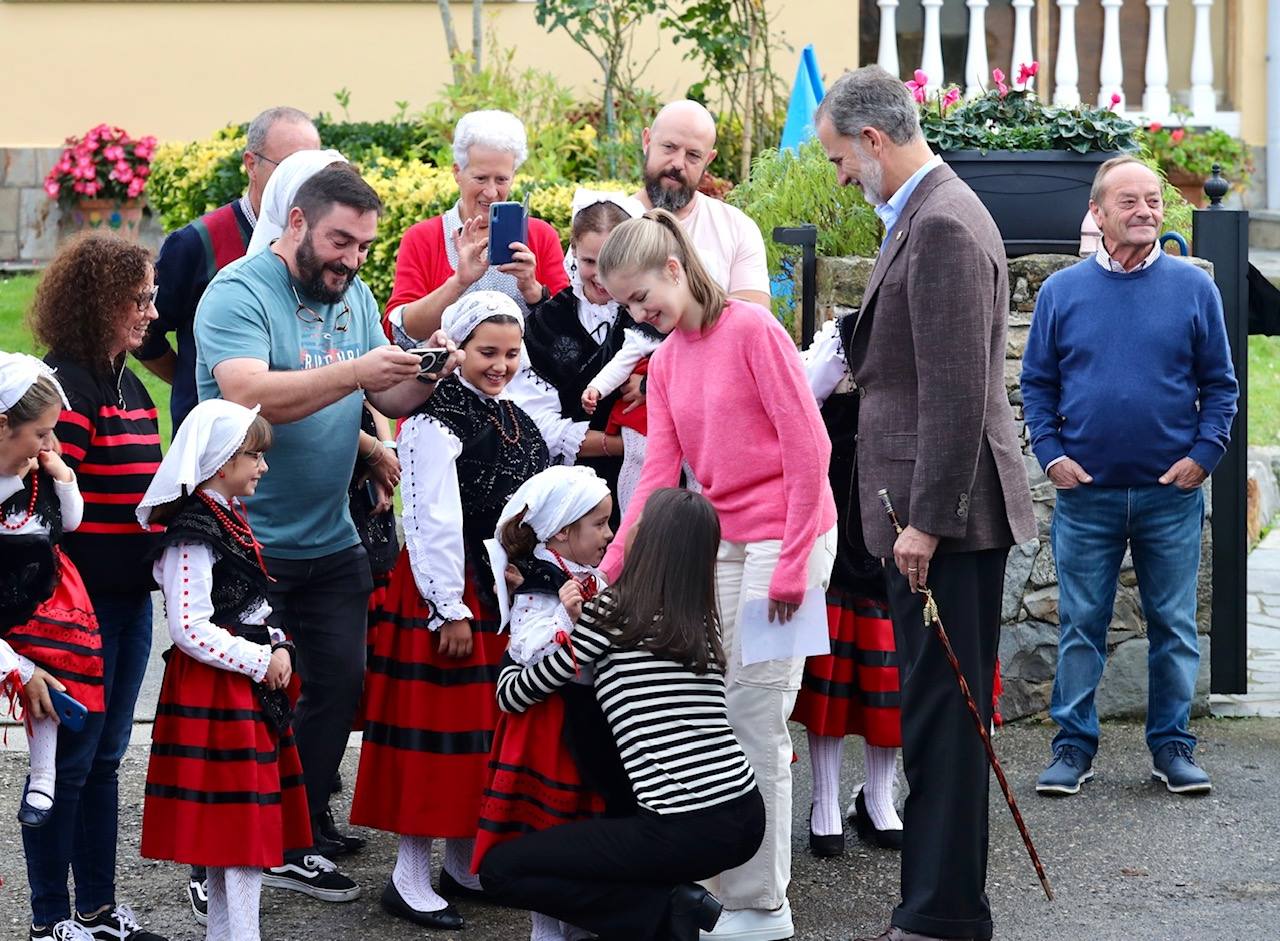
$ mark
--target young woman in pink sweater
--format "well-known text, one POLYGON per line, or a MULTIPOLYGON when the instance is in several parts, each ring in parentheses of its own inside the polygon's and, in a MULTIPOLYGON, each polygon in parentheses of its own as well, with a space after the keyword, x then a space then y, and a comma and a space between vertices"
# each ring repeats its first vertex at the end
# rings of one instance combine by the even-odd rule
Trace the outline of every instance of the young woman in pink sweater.
POLYGON ((670 334, 651 358, 647 381, 648 447, 641 479, 602 568, 613 578, 621 566, 627 532, 654 489, 678 485, 682 461, 687 461, 719 516, 723 535, 715 571, 724 645, 729 719, 757 776, 766 807, 766 833, 760 851, 747 863, 722 875, 717 891, 726 909, 711 938, 789 939, 794 932, 786 894, 790 876, 792 746, 787 725, 803 673, 803 657, 743 665, 741 623, 744 603, 766 599, 770 622, 788 622, 812 587, 826 588, 835 555, 835 508, 827 475, 830 443, 793 340, 767 309, 728 297, 707 272, 677 219, 662 209, 616 226, 599 254, 599 273, 610 293, 638 320, 670 334))

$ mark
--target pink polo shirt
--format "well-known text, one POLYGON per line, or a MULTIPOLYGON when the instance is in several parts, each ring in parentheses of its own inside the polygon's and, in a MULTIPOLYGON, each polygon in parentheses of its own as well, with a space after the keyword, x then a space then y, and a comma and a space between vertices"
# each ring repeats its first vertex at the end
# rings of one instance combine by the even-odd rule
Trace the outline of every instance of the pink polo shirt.
POLYGON ((620 572, 626 532, 654 489, 678 485, 682 460, 687 460, 720 518, 722 539, 736 543, 781 539, 781 557, 770 584, 769 598, 799 604, 807 588, 807 560, 818 537, 835 525, 836 511, 828 479, 831 446, 793 340, 768 310, 757 305, 730 298, 716 324, 705 332, 674 331, 651 358, 648 375, 648 441, 642 476, 615 539, 602 565, 612 582, 620 572))

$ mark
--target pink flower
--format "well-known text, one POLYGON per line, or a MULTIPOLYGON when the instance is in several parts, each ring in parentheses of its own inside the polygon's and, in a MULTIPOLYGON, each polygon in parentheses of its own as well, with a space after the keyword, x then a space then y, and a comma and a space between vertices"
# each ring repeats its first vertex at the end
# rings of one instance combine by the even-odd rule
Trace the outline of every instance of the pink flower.
POLYGON ((957 86, 953 86, 945 92, 942 98, 940 107, 943 114, 960 99, 960 90, 957 86))
POLYGON ((139 178, 135 178, 129 183, 127 193, 129 198, 136 198, 141 195, 145 187, 145 180, 139 178))
POLYGON ((60 187, 59 183, 53 180, 49 180, 44 183, 44 188, 49 198, 56 199, 60 196, 60 187))
POLYGON ((69 156, 64 150, 64 155, 55 166, 54 169, 57 173, 64 174, 71 172, 73 165, 69 156))
POLYGON ((917 69, 914 73, 914 79, 905 82, 906 87, 911 91, 916 102, 920 103, 924 103, 927 95, 928 77, 924 70, 917 69))
POLYGON ((992 77, 996 84, 1000 97, 1002 98, 1007 96, 1009 89, 1004 80, 1006 76, 1001 69, 997 68, 992 70, 992 77))
POLYGON ((133 180, 134 174, 132 169, 125 161, 118 162, 110 175, 111 178, 123 183, 128 183, 133 180))
POLYGON ((103 150, 103 155, 105 159, 113 161, 121 161, 125 156, 124 148, 117 144, 107 146, 103 150))
POLYGON ((1171 132, 1170 137, 1172 143, 1176 144, 1181 142, 1185 136, 1185 129, 1181 128, 1177 128, 1171 132))
POLYGON ((1038 74, 1038 62, 1033 62, 1029 64, 1023 64, 1020 66, 1016 84, 1024 86, 1035 76, 1038 74))
POLYGON ((1121 95, 1117 93, 1113 93, 1110 100, 1110 106, 1113 110, 1121 103, 1122 99, 1121 95))
POLYGON ((1158 122, 1153 122, 1149 125, 1148 130, 1152 133, 1156 133, 1162 130, 1162 124, 1158 122))
POLYGON ((101 188, 101 185, 95 181, 90 181, 82 184, 83 186, 83 193, 89 196, 93 196, 97 194, 101 188))
POLYGON ((79 194, 84 194, 86 185, 88 185, 83 182, 77 182, 73 184, 73 191, 79 194))
POLYGON ((144 178, 149 176, 150 170, 149 165, 143 164, 134 168, 134 176, 144 178))
POLYGON ((157 143, 156 137, 148 135, 139 140, 134 147, 134 152, 135 156, 141 159, 148 160, 153 156, 157 143))

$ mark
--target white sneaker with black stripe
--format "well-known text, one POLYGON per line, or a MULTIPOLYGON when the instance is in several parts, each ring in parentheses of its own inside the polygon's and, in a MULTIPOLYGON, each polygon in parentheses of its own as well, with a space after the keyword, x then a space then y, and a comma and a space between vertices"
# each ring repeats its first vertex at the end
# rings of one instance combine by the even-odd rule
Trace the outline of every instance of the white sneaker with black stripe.
POLYGON ((29 941, 93 941, 93 936, 73 920, 65 920, 47 928, 41 928, 31 927, 29 933, 29 941))
POLYGON ((328 902, 351 902, 361 895, 361 888, 352 880, 338 871, 336 865, 324 856, 309 854, 297 860, 286 859, 284 866, 264 869, 263 882, 265 886, 294 891, 328 902))
POLYGON ((201 925, 207 925, 208 911, 207 883, 204 878, 199 878, 197 872, 193 870, 190 876, 187 890, 188 898, 195 920, 201 925))

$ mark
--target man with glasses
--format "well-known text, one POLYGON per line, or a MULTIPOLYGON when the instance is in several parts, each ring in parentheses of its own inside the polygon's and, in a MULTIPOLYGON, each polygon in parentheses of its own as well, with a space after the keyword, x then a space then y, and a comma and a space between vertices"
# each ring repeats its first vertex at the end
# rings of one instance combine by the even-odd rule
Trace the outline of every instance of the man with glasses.
POLYGON ((243 161, 249 184, 246 193, 170 234, 163 243, 156 264, 158 317, 136 355, 145 367, 171 385, 170 408, 173 425, 176 429, 197 401, 193 330, 195 310, 203 292, 218 271, 246 253, 255 226, 266 184, 279 162, 297 151, 320 148, 319 134, 307 115, 294 107, 269 108, 254 118, 249 127, 243 161), (170 333, 176 334, 176 353, 167 338, 170 333))
MULTIPOLYGON (((332 865, 325 815, 330 787, 343 756, 362 692, 365 653, 366 608, 372 584, 368 557, 349 515, 347 491, 356 459, 364 398, 383 415, 401 416, 421 405, 435 385, 419 378, 420 358, 385 341, 378 306, 368 288, 357 276, 373 241, 382 207, 376 193, 344 163, 321 170, 299 187, 282 236, 267 249, 218 274, 204 294, 196 314, 196 378, 201 399, 220 396, 247 406, 257 405, 276 428, 270 470, 246 504, 273 583, 270 598, 274 622, 284 628, 296 645, 296 670, 304 684, 293 724, 317 843, 266 874, 265 883, 339 903, 357 898, 360 888, 332 865)), ((450 346, 441 333, 432 345, 450 346)))

